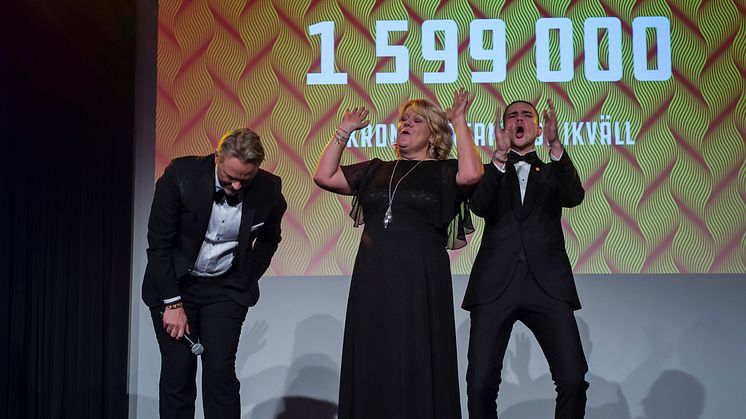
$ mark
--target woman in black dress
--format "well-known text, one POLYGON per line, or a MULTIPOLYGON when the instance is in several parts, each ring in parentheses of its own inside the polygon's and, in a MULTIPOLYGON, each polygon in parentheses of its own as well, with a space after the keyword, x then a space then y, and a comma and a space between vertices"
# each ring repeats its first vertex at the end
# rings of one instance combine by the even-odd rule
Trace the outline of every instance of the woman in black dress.
POLYGON ((365 224, 352 276, 343 343, 338 419, 460 419, 460 411, 450 263, 446 250, 465 246, 465 234, 473 231, 465 201, 483 174, 483 166, 466 121, 469 93, 461 89, 454 94, 454 104, 446 112, 426 100, 411 100, 400 106, 396 144, 397 159, 393 161, 372 160, 348 166, 338 165, 350 133, 368 125, 368 111, 361 107, 345 111, 341 122, 325 149, 314 174, 314 180, 320 187, 336 193, 354 196, 351 215, 355 226, 365 224), (452 146, 452 131, 448 124, 449 119, 455 129, 459 159, 448 159, 452 146))

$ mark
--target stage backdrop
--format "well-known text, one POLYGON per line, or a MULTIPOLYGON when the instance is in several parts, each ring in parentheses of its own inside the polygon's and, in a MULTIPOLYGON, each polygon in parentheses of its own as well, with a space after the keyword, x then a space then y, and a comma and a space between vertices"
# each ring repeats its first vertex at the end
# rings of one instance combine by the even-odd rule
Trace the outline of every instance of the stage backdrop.
MULTIPOLYGON (((494 141, 494 113, 514 99, 528 99, 544 110, 548 97, 557 103, 561 136, 581 173, 587 193, 584 205, 565 212, 564 227, 584 309, 577 314, 590 367, 589 419, 669 418, 740 419, 746 416, 746 363, 743 352, 746 336, 744 215, 746 191, 746 100, 742 94, 746 70, 746 7, 741 0, 679 1, 570 0, 564 1, 403 1, 333 2, 161 0, 156 18, 153 1, 139 0, 143 22, 138 63, 138 141, 130 346, 130 418, 156 417, 159 358, 152 325, 138 292, 145 266, 146 224, 154 182, 173 156, 211 153, 224 131, 246 125, 259 131, 269 152, 265 168, 282 176, 290 207, 284 221, 284 239, 270 272, 275 276, 261 280, 262 297, 246 318, 237 363, 242 389, 243 419, 335 418, 344 315, 349 278, 360 230, 350 226, 348 198, 322 192, 309 176, 344 107, 365 106, 371 110, 372 127, 353 138, 343 162, 351 163, 372 157, 393 159, 395 108, 409 98, 427 98, 447 106, 456 87, 465 86, 476 96, 469 118, 486 163, 494 141)), ((500 412, 505 419, 550 417, 553 394, 545 361, 535 342, 521 325, 515 328, 504 370, 500 412)), ((467 277, 454 275, 454 296, 462 403, 466 401, 463 379, 468 331, 468 314, 459 308, 467 277)), ((465 249, 452 253, 454 272, 468 274, 481 228, 465 249)))
MULTIPOLYGON (((310 176, 345 107, 364 106, 370 110, 371 126, 352 138, 342 161, 347 164, 375 157, 392 160, 397 106, 409 98, 425 98, 448 107, 454 90, 464 85, 475 97, 468 118, 486 163, 494 144, 495 113, 515 99, 531 100, 542 111, 551 97, 557 105, 560 135, 581 174, 587 195, 583 206, 565 212, 563 223, 568 251, 577 273, 744 273, 746 220, 744 216, 746 108, 742 82, 746 76, 746 33, 742 27, 746 9, 742 1, 693 2, 687 1, 367 1, 194 1, 164 0, 159 1, 156 178, 174 156, 211 153, 225 130, 247 126, 259 131, 269 156, 263 167, 282 176, 289 208, 284 220, 284 240, 269 274, 282 275, 333 275, 350 274, 360 232, 351 226, 349 198, 325 192, 315 186, 310 176)), ((473 245, 452 254, 454 273, 467 273, 478 247, 473 245)), ((480 239, 479 228, 471 241, 480 239)))

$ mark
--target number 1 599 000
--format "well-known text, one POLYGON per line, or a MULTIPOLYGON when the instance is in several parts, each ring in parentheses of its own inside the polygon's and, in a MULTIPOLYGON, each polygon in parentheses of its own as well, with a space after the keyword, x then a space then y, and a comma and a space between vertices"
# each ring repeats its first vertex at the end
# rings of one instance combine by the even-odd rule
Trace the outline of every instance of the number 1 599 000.
MULTIPOLYGON (((621 80, 623 74, 622 51, 622 23, 617 17, 592 17, 585 20, 583 26, 584 52, 584 73, 586 80, 594 82, 612 82, 621 80), (599 31, 606 31, 608 54, 604 67, 600 65, 599 31)), ((671 78, 671 48, 670 23, 668 18, 660 16, 640 16, 632 21, 632 57, 634 78, 640 81, 663 81, 671 78), (655 35, 656 66, 651 68, 648 58, 648 36, 653 30, 655 35)), ((563 82, 572 81, 574 73, 573 22, 567 18, 540 18, 535 24, 536 78, 542 82, 563 82), (558 36, 558 65, 550 66, 550 31, 555 31, 558 36)), ((506 80, 507 66, 506 41, 506 25, 501 19, 476 19, 469 23, 469 55, 474 60, 491 62, 491 71, 471 71, 471 83, 499 83, 506 80)), ((452 83, 458 81, 458 24, 452 20, 425 20, 421 26, 422 37, 421 48, 422 58, 428 61, 442 62, 439 72, 423 72, 423 82, 427 84, 452 83), (435 40, 437 34, 441 36, 442 48, 436 47, 435 40)), ((390 45, 389 34, 393 32, 409 32, 408 20, 376 20, 375 33, 376 57, 393 59, 393 71, 375 73, 376 84, 398 84, 408 82, 410 75, 410 52, 406 45, 390 45)), ((307 85, 347 84, 347 73, 335 71, 334 21, 324 21, 308 26, 309 35, 320 35, 320 72, 306 74, 307 85)))

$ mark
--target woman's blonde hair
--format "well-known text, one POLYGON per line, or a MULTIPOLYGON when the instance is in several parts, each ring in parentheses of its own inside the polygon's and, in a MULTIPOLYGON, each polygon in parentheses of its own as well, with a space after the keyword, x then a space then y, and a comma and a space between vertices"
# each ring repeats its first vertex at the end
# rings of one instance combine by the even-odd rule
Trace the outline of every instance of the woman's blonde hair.
POLYGON ((448 123, 447 115, 440 107, 425 99, 414 99, 406 102, 399 107, 399 117, 411 108, 415 112, 423 116, 427 122, 432 139, 428 146, 428 157, 439 160, 443 160, 448 158, 453 145, 453 133, 448 123))

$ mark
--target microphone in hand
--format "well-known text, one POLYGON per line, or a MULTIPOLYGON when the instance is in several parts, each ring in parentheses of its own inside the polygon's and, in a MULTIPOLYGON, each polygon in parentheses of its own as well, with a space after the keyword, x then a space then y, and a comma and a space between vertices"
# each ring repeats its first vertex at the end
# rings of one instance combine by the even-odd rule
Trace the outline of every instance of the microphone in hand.
MULTIPOLYGON (((185 333, 184 338, 189 342, 189 346, 191 351, 195 356, 199 356, 203 353, 205 349, 203 345, 202 344, 198 342, 194 342, 189 336, 189 335, 185 333)), ((160 312, 160 313, 163 318, 164 313, 160 312)))
POLYGON ((184 337, 190 344, 190 349, 192 353, 196 356, 197 356, 201 355, 204 351, 205 349, 203 345, 198 342, 196 342, 192 341, 189 337, 189 335, 185 334, 184 337))

